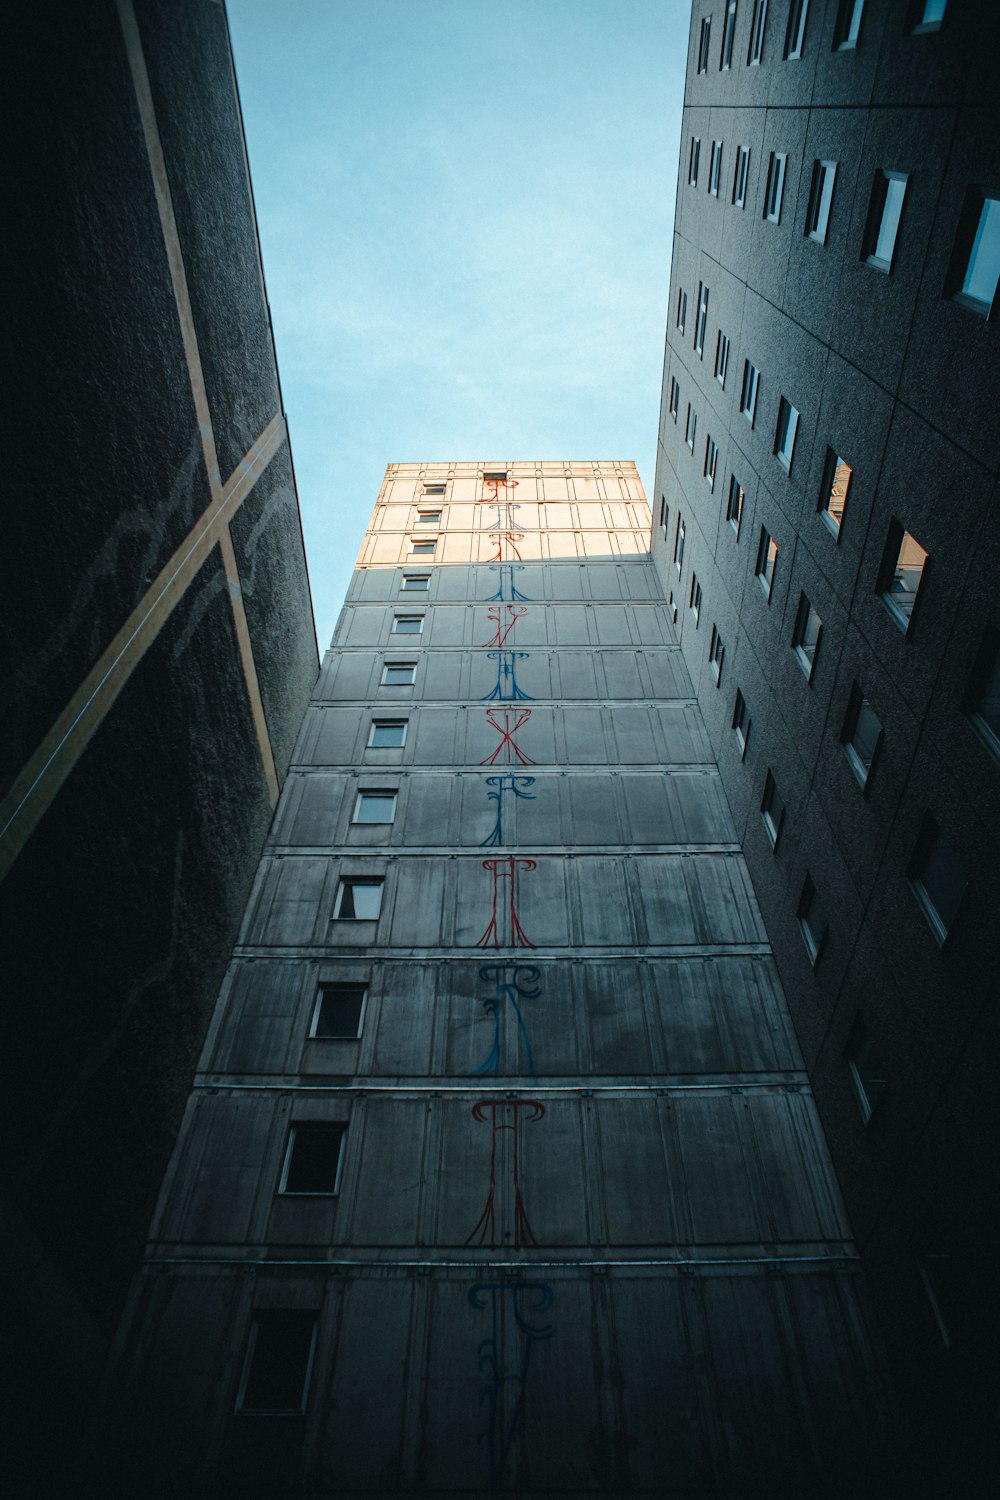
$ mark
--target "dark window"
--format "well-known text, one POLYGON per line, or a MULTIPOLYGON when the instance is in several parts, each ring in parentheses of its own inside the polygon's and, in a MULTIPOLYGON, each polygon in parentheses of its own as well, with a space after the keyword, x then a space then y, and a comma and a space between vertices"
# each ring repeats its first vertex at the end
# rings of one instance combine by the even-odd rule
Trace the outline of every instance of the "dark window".
POLYGON ((678 331, 683 334, 685 330, 687 309, 687 296, 685 291, 679 288, 678 293, 676 324, 678 331))
POLYGON ((799 411, 782 395, 779 404, 779 411, 774 442, 774 453, 781 465, 790 472, 793 458, 799 418, 799 411))
POLYGON ((836 20, 833 41, 833 50, 841 50, 856 47, 859 39, 865 0, 840 0, 836 20))
POLYGON ((811 964, 815 967, 818 962, 828 929, 828 924, 814 885, 808 873, 804 880, 797 909, 797 916, 800 930, 811 964))
POLYGON ((741 145, 737 149, 733 186, 732 201, 734 206, 745 207, 747 189, 750 154, 750 147, 741 145))
POLYGON ((911 886, 939 943, 943 944, 955 925, 969 883, 969 875, 965 866, 945 839, 932 816, 927 813, 921 828, 908 871, 911 886))
POLYGON ((669 508, 664 496, 661 496, 659 519, 659 523, 663 533, 664 539, 666 539, 668 526, 669 514, 669 508))
POLYGON ((669 413, 676 424, 679 411, 679 384, 675 378, 671 377, 669 401, 669 413))
POLYGON ((745 701, 741 691, 737 690, 735 699, 732 726, 737 743, 739 747, 741 759, 745 757, 751 725, 751 718, 745 701))
POLYGON ((860 786, 865 788, 869 780, 882 739, 882 725, 858 685, 853 683, 841 736, 841 740, 847 760, 860 786))
POLYGON ((740 530, 746 492, 733 473, 730 482, 727 503, 726 518, 734 531, 738 541, 740 530))
POLYGON ((862 1022, 858 1018, 853 1027, 847 1053, 847 1060, 863 1122, 868 1122, 886 1087, 886 1077, 862 1022))
POLYGON ((784 818, 784 804, 778 792, 772 772, 767 769, 761 806, 761 816, 770 841, 775 851, 780 836, 784 818))
POLYGON ((258 1310, 253 1317, 236 1408, 237 1413, 253 1414, 300 1415, 305 1409, 317 1331, 316 1313, 295 1310, 258 1310))
POLYGON ((897 520, 892 520, 880 572, 877 591, 889 612, 904 633, 908 632, 929 559, 929 554, 897 520))
POLYGON ((994 627, 988 627, 975 660, 967 694, 963 705, 977 731, 991 753, 1000 760, 1000 633, 994 627))
POLYGON ((675 542, 673 559, 679 578, 682 572, 686 532, 685 524, 682 518, 678 517, 675 534, 675 542))
POLYGON ((697 187, 700 155, 700 138, 692 137, 690 149, 688 183, 693 187, 697 187))
POLYGON ((724 389, 728 368, 730 345, 730 339, 719 329, 717 337, 717 346, 715 360, 715 378, 724 389))
POLYGON ((727 0, 724 18, 722 43, 720 57, 720 70, 725 70, 731 67, 736 24, 737 8, 737 0, 727 0))
POLYGON ((320 984, 317 997, 310 1035, 318 1039, 357 1039, 361 1033, 363 1012, 367 990, 364 984, 320 984))
POLYGON ((405 743, 407 720, 375 720, 372 724, 368 744, 372 748, 401 748, 405 743))
POLYGON ((760 536, 755 569, 755 575, 769 601, 772 593, 778 550, 777 544, 763 525, 760 530, 760 536))
POLYGON ((788 60, 799 59, 802 54, 808 10, 808 0, 791 0, 784 52, 784 58, 788 60))
POLYGON ((341 880, 338 889, 334 915, 336 919, 348 920, 373 921, 377 919, 380 913, 383 885, 382 877, 349 877, 341 880))
POLYGON ((342 1150, 346 1127, 344 1123, 304 1122, 290 1126, 279 1192, 286 1195, 332 1196, 338 1192, 342 1150))
POLYGON ((780 224, 787 159, 786 153, 770 153, 763 213, 763 219, 780 224))
POLYGON ((710 666, 718 687, 721 682, 721 676, 725 652, 724 644, 716 626, 713 624, 711 635, 709 654, 710 666))
POLYGON ((692 454, 694 449, 697 421, 697 415, 690 402, 688 403, 686 419, 685 442, 692 454))
POLYGON ((706 439, 706 447, 704 469, 704 476, 710 489, 714 491, 718 454, 718 446, 709 434, 706 439))
POLYGON ((888 274, 891 270, 905 201, 908 179, 907 174, 879 168, 875 173, 862 248, 862 259, 875 268, 888 274))
POLYGON ((910 10, 909 27, 911 34, 920 34, 934 32, 941 29, 947 11, 947 0, 914 0, 910 10))
POLYGON ((838 540, 846 506, 847 496, 853 470, 845 460, 828 447, 818 504, 818 511, 825 524, 838 540))
POLYGON ((711 17, 707 15, 701 19, 697 68, 698 74, 707 73, 709 64, 711 17))
POLYGON ((483 478, 485 482, 506 483, 508 472, 505 470, 501 471, 484 471, 483 478))
POLYGON ((749 66, 760 64, 762 60, 767 9, 767 0, 754 0, 751 22, 750 37, 747 61, 749 66))
POLYGON ((822 628, 822 622, 806 595, 802 591, 796 617, 792 640, 792 646, 806 679, 811 680, 815 665, 822 628))
POLYGON ((704 348, 707 326, 707 316, 709 301, 709 289, 705 283, 699 282, 698 305, 694 335, 694 348, 696 353, 703 357, 704 348))
POLYGON ((689 600, 689 607, 695 621, 696 630, 699 625, 702 600, 702 589, 696 575, 692 572, 689 600))
POLYGON ((713 140, 711 149, 708 191, 710 195, 718 197, 720 185, 722 154, 722 142, 718 140, 713 140))
POLYGON ((837 166, 836 162, 825 160, 814 161, 810 194, 804 231, 806 236, 822 244, 826 241, 837 166))
POLYGON ((984 318, 991 318, 998 306, 997 292, 1000 281, 1000 191, 989 193, 974 187, 968 191, 960 218, 952 260, 946 285, 946 294, 954 298, 962 306, 984 318))
POLYGON ((745 359, 740 400, 740 411, 753 427, 759 386, 759 371, 749 361, 745 359))

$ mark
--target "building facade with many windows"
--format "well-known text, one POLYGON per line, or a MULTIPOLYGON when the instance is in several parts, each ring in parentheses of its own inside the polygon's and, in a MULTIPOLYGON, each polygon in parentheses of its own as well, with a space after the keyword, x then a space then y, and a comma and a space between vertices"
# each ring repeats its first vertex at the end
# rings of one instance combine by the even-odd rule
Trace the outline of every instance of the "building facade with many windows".
POLYGON ((995 7, 942 1, 696 0, 692 13, 656 481, 653 548, 773 947, 889 1352, 930 1473, 978 1477, 990 1463, 985 1439, 995 1402, 996 1280, 988 1264, 997 1204, 995 1069, 1000 981, 992 928, 1000 892, 1000 569, 998 565, 1000 143, 995 76, 999 22, 995 7))

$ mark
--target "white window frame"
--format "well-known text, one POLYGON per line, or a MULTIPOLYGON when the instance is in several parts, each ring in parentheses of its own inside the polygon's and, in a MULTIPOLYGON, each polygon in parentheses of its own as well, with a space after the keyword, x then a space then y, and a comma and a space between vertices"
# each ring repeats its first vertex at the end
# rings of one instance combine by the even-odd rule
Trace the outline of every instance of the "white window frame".
POLYGON ((397 809, 398 795, 398 788, 377 788, 370 787, 357 789, 354 811, 352 815, 351 826, 389 826, 394 823, 397 809), (382 800, 391 800, 391 815, 387 818, 369 819, 359 817, 362 807, 362 802, 367 798, 378 798, 382 800))
POLYGON ((381 909, 385 883, 384 877, 356 875, 347 875, 339 878, 335 901, 333 920, 355 922, 377 922, 381 915, 381 909), (348 886, 354 887, 363 886, 375 887, 379 890, 378 912, 373 916, 341 916, 344 895, 348 886))
POLYGON ((740 145, 737 149, 734 177, 732 199, 733 206, 745 208, 747 193, 751 147, 740 145))
POLYGON ((762 219, 780 225, 787 163, 787 153, 770 152, 762 219))
POLYGON ((414 686, 417 663, 408 661, 384 661, 380 686, 390 686, 395 687, 414 686), (408 682, 392 682, 388 680, 388 673, 390 669, 408 669, 412 674, 408 682))
POLYGON ((429 592, 430 580, 430 574, 403 573, 400 588, 400 592, 429 592))
POLYGON ((395 749, 401 749, 405 745, 408 723, 408 719, 395 719, 373 718, 369 730, 369 736, 366 747, 382 750, 395 749), (399 745, 389 746, 385 745, 381 746, 374 744, 375 731, 380 727, 401 727, 403 731, 402 738, 399 745))
POLYGON ((825 246, 838 165, 835 161, 815 158, 804 233, 806 238, 825 246))

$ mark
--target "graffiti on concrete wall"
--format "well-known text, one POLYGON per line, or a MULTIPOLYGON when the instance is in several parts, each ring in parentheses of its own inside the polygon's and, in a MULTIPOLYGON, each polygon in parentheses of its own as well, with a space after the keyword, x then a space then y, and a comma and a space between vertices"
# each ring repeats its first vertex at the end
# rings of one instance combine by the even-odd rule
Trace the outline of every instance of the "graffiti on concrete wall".
POLYGON ((524 571, 524 565, 507 563, 498 566, 494 563, 490 565, 489 571, 499 573, 499 585, 496 593, 487 597, 486 603, 498 600, 502 602, 518 600, 530 602, 530 597, 516 587, 514 573, 524 571))
POLYGON ((517 913, 519 871, 530 873, 536 869, 536 862, 532 859, 509 856, 483 860, 483 868, 491 875, 491 914, 485 930, 474 946, 481 947, 536 947, 524 931, 517 913))
POLYGON ((491 639, 482 644, 484 648, 504 646, 519 618, 528 612, 526 606, 507 603, 488 609, 488 618, 495 626, 495 632, 491 639))
POLYGON ((533 1347, 553 1336, 555 1325, 545 1317, 556 1301, 552 1285, 539 1281, 486 1281, 474 1283, 468 1293, 468 1303, 475 1313, 486 1313, 488 1330, 477 1346, 477 1365, 480 1378, 479 1399, 486 1423, 476 1438, 485 1451, 492 1487, 502 1484, 514 1441, 523 1417, 533 1347))
POLYGON ((481 760, 480 765, 494 765, 502 755, 504 764, 513 764, 515 759, 522 765, 535 764, 534 760, 523 751, 516 741, 515 736, 531 717, 532 709, 509 710, 487 709, 485 712, 487 721, 502 737, 492 755, 481 760))
POLYGON ((483 695, 481 701, 505 701, 532 700, 532 695, 523 690, 517 683, 517 661, 528 659, 529 653, 510 650, 488 651, 488 659, 497 661, 497 684, 487 693, 483 695))
POLYGON ((521 1136, 524 1126, 544 1118, 545 1106, 535 1099, 503 1100, 488 1098, 475 1101, 472 1107, 473 1120, 490 1126, 491 1140, 487 1194, 483 1211, 464 1243, 466 1247, 474 1244, 495 1249, 502 1245, 517 1249, 538 1244, 525 1207, 522 1189, 521 1136), (505 1139, 509 1142, 507 1152, 501 1152, 502 1144, 505 1139))
POLYGON ((503 1045, 505 1015, 508 1009, 514 1015, 525 1062, 524 1070, 532 1079, 536 1076, 530 1036, 523 1009, 524 1002, 536 999, 541 995, 541 971, 537 966, 520 964, 515 961, 483 966, 479 971, 479 979, 490 987, 490 992, 482 1003, 486 1015, 492 1019, 493 1027, 491 1046, 483 1062, 470 1073, 471 1077, 499 1076, 510 1071, 504 1064, 503 1045))
POLYGON ((499 846, 509 842, 504 836, 504 800, 511 795, 515 798, 533 800, 535 795, 526 789, 535 783, 534 776, 520 776, 513 774, 486 777, 486 785, 494 789, 487 793, 489 800, 496 802, 496 815, 493 829, 481 842, 480 847, 499 846))

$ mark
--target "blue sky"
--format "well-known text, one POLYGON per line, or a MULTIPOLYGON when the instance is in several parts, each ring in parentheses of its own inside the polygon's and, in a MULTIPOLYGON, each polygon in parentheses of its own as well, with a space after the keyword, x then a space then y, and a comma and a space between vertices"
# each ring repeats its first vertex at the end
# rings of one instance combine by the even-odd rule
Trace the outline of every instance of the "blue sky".
POLYGON ((321 649, 328 644, 386 463, 426 459, 635 458, 648 491, 652 485, 689 13, 688 0, 282 0, 228 0, 268 289, 295 460, 321 649))

